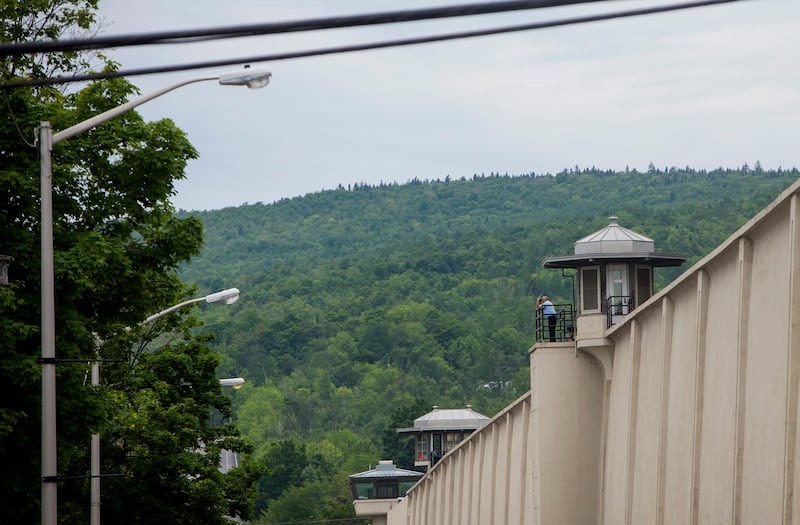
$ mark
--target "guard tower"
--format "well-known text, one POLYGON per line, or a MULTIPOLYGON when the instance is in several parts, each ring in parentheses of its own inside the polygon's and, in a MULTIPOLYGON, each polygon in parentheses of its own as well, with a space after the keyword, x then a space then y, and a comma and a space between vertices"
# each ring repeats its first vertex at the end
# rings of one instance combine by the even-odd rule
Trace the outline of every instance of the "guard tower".
POLYGON ((575 242, 574 255, 544 258, 542 265, 546 268, 571 268, 576 270, 577 282, 577 326, 575 338, 581 348, 581 342, 604 337, 605 331, 652 296, 654 267, 680 266, 686 259, 685 255, 655 253, 653 240, 619 225, 617 216, 610 216, 608 226, 575 242))
POLYGON ((370 470, 349 476, 348 480, 353 498, 354 507, 357 516, 371 517, 374 525, 386 524, 386 515, 399 498, 404 497, 409 489, 424 475, 420 472, 402 469, 395 466, 391 460, 382 460, 375 469, 370 470))
POLYGON ((445 454, 451 450, 468 435, 485 425, 491 419, 486 416, 472 410, 472 405, 466 405, 465 409, 440 409, 436 405, 431 412, 415 419, 413 428, 403 428, 397 429, 398 434, 414 434, 416 438, 415 455, 415 466, 432 466, 445 454))

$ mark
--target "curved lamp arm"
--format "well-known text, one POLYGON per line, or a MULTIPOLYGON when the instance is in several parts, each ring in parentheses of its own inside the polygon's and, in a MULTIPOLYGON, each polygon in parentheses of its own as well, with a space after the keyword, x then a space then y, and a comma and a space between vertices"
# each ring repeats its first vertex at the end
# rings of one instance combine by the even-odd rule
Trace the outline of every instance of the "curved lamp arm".
POLYGON ((213 293, 206 296, 192 299, 183 302, 172 306, 162 311, 148 317, 139 324, 145 324, 153 321, 168 314, 185 306, 204 301, 208 303, 214 303, 221 302, 225 304, 232 304, 238 300, 240 293, 239 288, 232 288, 213 293))
POLYGON ((264 69, 258 68, 256 69, 246 69, 233 73, 201 76, 180 81, 162 88, 99 114, 59 132, 53 133, 50 142, 51 146, 94 127, 164 94, 186 85, 198 82, 213 80, 218 80, 221 85, 247 86, 252 89, 257 89, 265 86, 270 82, 271 72, 264 69))

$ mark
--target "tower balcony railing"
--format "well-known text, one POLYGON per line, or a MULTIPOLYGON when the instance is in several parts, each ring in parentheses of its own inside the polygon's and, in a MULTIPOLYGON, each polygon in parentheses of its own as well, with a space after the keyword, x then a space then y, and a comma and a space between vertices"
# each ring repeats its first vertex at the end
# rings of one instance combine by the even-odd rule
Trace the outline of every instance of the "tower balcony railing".
POLYGON ((575 334, 575 312, 573 304, 554 304, 556 311, 555 318, 555 322, 551 324, 550 315, 544 315, 541 309, 536 310, 536 342, 558 342, 573 341, 575 334))
POLYGON ((628 296, 612 296, 608 297, 606 305, 607 321, 607 326, 610 328, 615 322, 616 318, 627 315, 636 308, 634 296, 630 295, 628 296))

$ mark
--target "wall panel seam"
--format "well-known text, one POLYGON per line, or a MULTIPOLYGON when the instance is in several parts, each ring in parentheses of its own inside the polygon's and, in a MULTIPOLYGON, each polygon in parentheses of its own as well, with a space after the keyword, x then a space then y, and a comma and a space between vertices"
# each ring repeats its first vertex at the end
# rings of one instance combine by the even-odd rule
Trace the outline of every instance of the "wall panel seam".
POLYGON ((630 337, 629 342, 630 346, 631 360, 629 386, 629 400, 627 454, 627 466, 625 500, 625 525, 631 525, 632 521, 633 504, 635 485, 636 446, 638 413, 639 381, 639 372, 641 345, 641 329, 638 319, 633 319, 630 323, 630 337))
POLYGON ((738 321, 737 362, 736 423, 734 439, 735 446, 734 467, 733 520, 735 524, 741 523, 743 473, 744 432, 746 405, 746 393, 747 341, 749 320, 750 286, 752 275, 752 243, 748 237, 741 237, 738 244, 739 252, 738 260, 739 274, 738 321))
POLYGON ((656 524, 661 525, 664 521, 664 516, 666 472, 667 438, 667 425, 669 413, 669 398, 673 323, 674 319, 674 306, 672 300, 668 295, 662 299, 661 318, 661 332, 660 336, 662 364, 658 442, 657 489, 657 504, 656 524))
POLYGON ((786 393, 787 402, 785 419, 786 423, 784 449, 784 489, 783 524, 792 523, 793 515, 795 468, 795 455, 797 434, 798 408, 798 385, 800 374, 800 362, 797 354, 800 349, 800 331, 797 327, 800 323, 800 302, 798 286, 800 282, 800 208, 800 196, 794 193, 791 197, 789 211, 788 274, 787 278, 788 282, 789 303, 787 325, 787 343, 786 368, 787 372, 786 393))
POLYGON ((705 379, 707 328, 709 300, 709 275, 704 269, 697 272, 696 332, 695 337, 696 353, 695 376, 694 386, 695 390, 692 454, 690 521, 693 525, 698 524, 699 514, 699 486, 701 451, 703 424, 703 415, 705 400, 705 379))

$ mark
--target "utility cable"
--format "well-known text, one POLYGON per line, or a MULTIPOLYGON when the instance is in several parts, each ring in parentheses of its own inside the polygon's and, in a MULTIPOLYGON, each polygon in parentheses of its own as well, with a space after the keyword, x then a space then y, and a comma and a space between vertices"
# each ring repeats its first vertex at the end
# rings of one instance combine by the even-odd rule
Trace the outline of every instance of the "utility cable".
POLYGON ((269 23, 200 29, 180 30, 156 33, 96 37, 84 39, 36 41, 28 42, 0 43, 0 56, 9 56, 49 52, 82 51, 117 47, 174 43, 193 43, 215 39, 270 35, 276 34, 385 24, 508 12, 513 11, 568 6, 578 4, 601 2, 606 0, 510 0, 504 1, 380 13, 320 18, 298 21, 269 23))
POLYGON ((743 0, 699 0, 693 2, 592 15, 542 22, 420 37, 301 51, 199 62, 93 73, 61 77, 33 79, 0 83, 0 89, 47 85, 125 77, 234 65, 277 61, 376 49, 380 49, 445 41, 556 27, 681 10, 742 1, 743 0))

